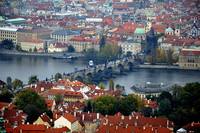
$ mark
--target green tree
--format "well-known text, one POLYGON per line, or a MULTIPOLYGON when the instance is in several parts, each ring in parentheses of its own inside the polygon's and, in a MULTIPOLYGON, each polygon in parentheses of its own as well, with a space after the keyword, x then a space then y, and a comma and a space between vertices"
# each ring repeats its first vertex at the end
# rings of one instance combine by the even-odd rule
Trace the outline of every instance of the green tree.
POLYGON ((29 78, 28 84, 35 84, 40 80, 37 78, 38 77, 34 75, 30 77, 29 78))
POLYGON ((88 100, 86 103, 86 105, 84 109, 84 112, 89 112, 87 111, 92 112, 93 112, 93 105, 91 104, 93 104, 91 100, 88 100))
POLYGON ((94 101, 94 106, 95 112, 98 112, 104 115, 114 115, 116 113, 117 109, 117 99, 115 97, 109 96, 102 96, 100 97, 94 101))
POLYGON ((62 103, 63 101, 63 96, 59 94, 56 94, 54 100, 55 98, 55 102, 57 106, 58 105, 62 103))
POLYGON ((11 92, 4 88, 0 94, 0 101, 2 102, 6 102, 10 103, 12 101, 13 95, 11 92))
POLYGON ((62 74, 58 73, 56 73, 55 76, 55 80, 58 81, 60 79, 62 79, 62 74))
POLYGON ((30 52, 34 51, 30 48, 29 51, 30 52))
POLYGON ((68 48, 68 52, 75 52, 75 48, 71 45, 69 45, 68 48))
POLYGON ((108 44, 103 47, 102 48, 100 51, 100 55, 98 55, 102 58, 106 59, 107 60, 116 59, 120 54, 121 49, 118 45, 108 44))
POLYGON ((172 97, 171 93, 167 92, 168 91, 164 91, 159 95, 158 100, 158 102, 164 99, 168 99, 171 103, 172 101, 172 97))
POLYGON ((11 40, 6 39, 1 42, 1 47, 5 49, 12 50, 14 48, 14 44, 12 40, 11 40))
POLYGON ((152 108, 150 107, 144 107, 144 109, 143 107, 141 111, 142 113, 145 117, 148 117, 152 116, 152 108))
POLYGON ((129 50, 126 54, 127 57, 131 57, 132 56, 132 52, 130 51, 129 50))
POLYGON ((114 85, 115 87, 114 82, 111 78, 109 81, 109 88, 110 90, 114 90, 114 85))
POLYGON ((133 95, 129 95, 127 96, 126 96, 120 99, 119 102, 119 112, 120 112, 124 115, 129 115, 132 113, 130 112, 137 111, 138 111, 139 104, 137 99, 133 95))
POLYGON ((100 41, 99 42, 100 48, 104 47, 106 43, 106 39, 104 35, 102 35, 100 41))
POLYGON ((6 84, 7 82, 7 88, 8 90, 12 90, 12 78, 11 77, 7 77, 6 84))
POLYGON ((16 50, 18 51, 22 51, 21 45, 16 44, 18 45, 16 45, 16 50))
POLYGON ((15 79, 12 83, 12 89, 13 87, 12 92, 17 93, 15 92, 19 89, 22 89, 23 87, 23 82, 21 80, 17 79, 15 79))
POLYGON ((90 49, 88 49, 85 54, 85 58, 88 60, 96 60, 97 58, 97 53, 99 52, 92 48, 90 49))
POLYGON ((45 100, 35 92, 29 89, 22 91, 16 95, 15 100, 15 106, 16 104, 17 108, 23 110, 26 114, 27 112, 28 118, 28 122, 32 123, 32 122, 36 120, 39 115, 47 110, 47 107, 45 103, 45 100))
POLYGON ((37 48, 35 47, 34 46, 33 52, 37 52, 37 48))
POLYGON ((166 116, 171 113, 172 109, 172 108, 170 100, 165 98, 166 99, 162 99, 159 103, 159 114, 162 115, 166 115, 166 116))
POLYGON ((99 88, 104 90, 105 88, 105 87, 104 83, 100 82, 98 86, 99 88))

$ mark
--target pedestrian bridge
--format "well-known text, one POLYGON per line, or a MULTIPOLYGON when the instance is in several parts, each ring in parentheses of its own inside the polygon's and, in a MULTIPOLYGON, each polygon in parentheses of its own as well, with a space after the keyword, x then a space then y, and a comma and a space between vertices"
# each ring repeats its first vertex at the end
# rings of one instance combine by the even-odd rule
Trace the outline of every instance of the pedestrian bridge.
POLYGON ((96 65, 93 67, 89 67, 79 70, 77 70, 71 73, 70 73, 63 75, 67 78, 75 80, 76 79, 91 77, 92 78, 100 78, 98 77, 105 78, 111 78, 115 73, 116 75, 123 74, 125 72, 132 71, 133 69, 136 65, 134 57, 125 57, 127 58, 118 59, 114 61, 110 61, 104 64, 100 64, 96 65))

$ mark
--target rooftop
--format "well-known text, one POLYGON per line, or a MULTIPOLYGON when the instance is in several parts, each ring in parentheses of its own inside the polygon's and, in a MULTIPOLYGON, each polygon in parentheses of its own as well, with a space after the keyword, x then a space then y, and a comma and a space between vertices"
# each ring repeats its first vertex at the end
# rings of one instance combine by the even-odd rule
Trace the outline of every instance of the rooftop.
POLYGON ((136 28, 135 32, 133 33, 138 34, 145 34, 145 29, 143 28, 136 28))

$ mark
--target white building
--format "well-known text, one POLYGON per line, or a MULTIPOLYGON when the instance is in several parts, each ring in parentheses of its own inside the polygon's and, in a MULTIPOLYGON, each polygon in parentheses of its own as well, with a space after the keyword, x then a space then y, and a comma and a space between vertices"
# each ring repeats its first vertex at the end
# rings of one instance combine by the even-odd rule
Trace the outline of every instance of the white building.
POLYGON ((130 52, 134 55, 140 52, 141 52, 141 43, 137 42, 135 42, 132 40, 127 40, 129 41, 118 42, 118 46, 119 46, 122 48, 122 52, 125 54, 127 54, 127 52, 130 52))
POLYGON ((64 115, 59 117, 58 119, 54 121, 54 128, 59 128, 66 127, 70 129, 72 133, 73 132, 78 132, 82 130, 82 127, 79 122, 73 115, 69 114, 64 114, 64 115))

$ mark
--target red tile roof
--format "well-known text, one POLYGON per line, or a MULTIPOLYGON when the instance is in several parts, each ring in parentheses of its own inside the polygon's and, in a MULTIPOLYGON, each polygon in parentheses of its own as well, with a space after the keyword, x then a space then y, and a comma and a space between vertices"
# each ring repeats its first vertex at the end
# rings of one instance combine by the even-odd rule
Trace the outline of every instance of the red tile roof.
POLYGON ((180 55, 187 56, 200 56, 200 50, 196 49, 182 49, 180 53, 180 55))
POLYGON ((67 113, 62 116, 72 123, 73 123, 78 120, 72 115, 68 113, 67 113))

